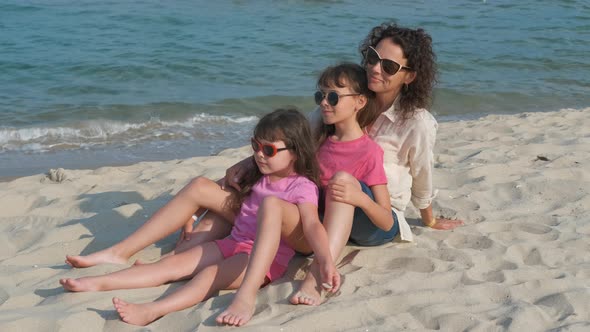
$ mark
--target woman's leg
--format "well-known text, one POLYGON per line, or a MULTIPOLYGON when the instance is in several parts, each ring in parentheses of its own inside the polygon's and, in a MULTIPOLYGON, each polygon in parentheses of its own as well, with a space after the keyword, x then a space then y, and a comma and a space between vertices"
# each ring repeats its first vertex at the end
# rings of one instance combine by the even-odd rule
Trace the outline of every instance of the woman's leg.
POLYGON ((146 325, 163 316, 171 312, 182 310, 203 301, 207 299, 220 290, 225 289, 234 289, 240 286, 248 263, 248 254, 242 253, 222 260, 215 264, 208 266, 194 276, 192 280, 169 295, 161 299, 151 303, 137 304, 126 302, 118 298, 113 298, 113 303, 122 320, 127 323, 135 325, 146 325))
MULTIPOLYGON (((333 201, 330 194, 326 192, 324 218, 322 222, 328 235, 331 254, 335 262, 337 262, 347 242, 351 232, 355 207, 349 204, 333 201)), ((298 291, 291 297, 290 302, 294 304, 318 305, 320 302, 322 287, 318 261, 314 259, 306 276, 298 291)), ((352 182, 360 188, 360 184, 356 178, 345 172, 337 172, 332 179, 352 182)))
POLYGON ((144 248, 169 235, 184 225, 198 208, 206 208, 227 219, 233 219, 233 213, 225 207, 225 202, 231 193, 221 188, 217 183, 203 177, 199 177, 194 179, 187 185, 169 202, 161 208, 136 231, 120 242, 110 247, 86 256, 66 256, 66 263, 74 267, 87 267, 103 263, 117 263, 124 264, 131 256, 144 248))
POLYGON ((135 265, 123 270, 100 276, 85 277, 77 279, 61 279, 60 282, 66 290, 77 292, 86 291, 104 291, 120 289, 142 288, 158 286, 170 282, 180 280, 187 279, 193 276, 198 272, 211 265, 223 260, 223 255, 217 246, 214 242, 210 242, 191 249, 180 254, 167 257, 157 262, 149 264, 135 265))
POLYGON ((269 196, 264 199, 259 209, 257 217, 258 221, 258 225, 256 238, 248 267, 242 283, 229 307, 216 318, 217 323, 240 326, 246 324, 251 318, 254 312, 257 292, 265 280, 266 275, 270 268, 275 258, 280 242, 282 229, 294 229, 300 221, 300 214, 296 205, 285 201, 273 196, 269 196))

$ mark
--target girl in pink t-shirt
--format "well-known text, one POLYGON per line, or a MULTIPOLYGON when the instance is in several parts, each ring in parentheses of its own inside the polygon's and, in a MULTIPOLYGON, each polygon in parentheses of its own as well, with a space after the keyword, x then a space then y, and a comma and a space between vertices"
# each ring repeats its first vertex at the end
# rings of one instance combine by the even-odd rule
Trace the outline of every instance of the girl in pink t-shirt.
MULTIPOLYGON (((188 283, 169 294, 151 303, 136 304, 113 298, 114 305, 123 321, 136 325, 146 325, 171 312, 185 309, 211 297, 219 290, 241 288, 232 304, 233 313, 245 312, 251 316, 253 312, 256 290, 263 285, 283 275, 294 252, 281 238, 281 228, 302 224, 310 244, 321 263, 327 282, 339 285, 339 276, 331 256, 326 232, 319 220, 317 211, 319 170, 315 156, 315 147, 307 119, 299 111, 279 109, 264 116, 256 126, 251 142, 254 151, 250 173, 243 178, 239 192, 229 190, 206 178, 197 178, 184 195, 178 195, 155 214, 183 221, 178 211, 195 211, 201 208, 209 209, 229 220, 235 221, 230 235, 224 239, 205 243, 150 264, 136 264, 126 269, 106 275, 59 280, 65 290, 76 292, 152 287, 179 280, 191 279, 188 283), (249 263, 255 240, 257 249, 249 263)), ((150 220, 131 236, 139 236, 148 231, 150 220)))
MULTIPOLYGON (((323 223, 328 231, 338 229, 338 232, 347 232, 351 239, 362 245, 370 245, 369 240, 377 233, 391 239, 395 236, 398 227, 391 210, 387 181, 383 164, 383 151, 379 145, 369 138, 365 131, 367 125, 374 122, 379 113, 374 104, 374 93, 368 89, 366 72, 360 65, 345 63, 325 69, 317 82, 318 90, 315 94, 315 101, 319 106, 323 122, 317 130, 317 139, 321 145, 317 153, 321 171, 321 181, 320 210, 323 214, 323 223)), ((318 265, 312 263, 311 269, 298 292, 290 300, 292 304, 319 305, 322 281, 314 279, 321 274, 317 271, 318 265)), ((330 245, 334 261, 338 259, 345 245, 348 236, 332 236, 330 245)))

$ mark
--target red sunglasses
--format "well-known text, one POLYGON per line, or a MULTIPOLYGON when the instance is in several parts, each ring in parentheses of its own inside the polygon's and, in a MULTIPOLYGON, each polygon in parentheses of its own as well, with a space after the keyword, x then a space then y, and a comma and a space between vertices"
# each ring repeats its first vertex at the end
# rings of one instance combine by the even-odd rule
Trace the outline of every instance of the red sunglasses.
POLYGON ((274 157, 278 152, 291 149, 289 147, 279 148, 278 148, 273 144, 263 144, 259 142, 259 141, 252 137, 251 139, 251 143, 252 149, 256 152, 262 151, 265 156, 270 157, 274 157))

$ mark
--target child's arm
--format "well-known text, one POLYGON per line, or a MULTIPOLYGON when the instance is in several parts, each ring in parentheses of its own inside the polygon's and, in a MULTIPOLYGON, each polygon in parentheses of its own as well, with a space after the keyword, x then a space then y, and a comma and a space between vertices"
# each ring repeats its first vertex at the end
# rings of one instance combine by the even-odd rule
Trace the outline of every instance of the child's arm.
POLYGON ((334 199, 339 202, 343 202, 361 208, 370 219, 374 225, 387 232, 392 228, 394 220, 391 211, 389 193, 385 184, 379 185, 375 185, 370 187, 375 198, 375 201, 353 184, 346 181, 337 181, 329 183, 329 187, 334 199))
POLYGON ((328 236, 324 227, 320 222, 317 209, 317 206, 311 203, 300 203, 298 207, 300 214, 304 234, 316 257, 320 266, 320 270, 322 275, 322 284, 327 286, 325 288, 330 291, 335 292, 340 288, 340 276, 335 265, 334 260, 330 251, 328 236), (327 287, 329 284, 332 287, 327 287))
POLYGON ((370 188, 376 201, 373 201, 370 197, 363 193, 364 198, 363 200, 363 204, 359 206, 376 226, 385 231, 389 231, 394 225, 394 221, 391 210, 390 197, 386 184, 381 185, 375 185, 370 187, 370 188))

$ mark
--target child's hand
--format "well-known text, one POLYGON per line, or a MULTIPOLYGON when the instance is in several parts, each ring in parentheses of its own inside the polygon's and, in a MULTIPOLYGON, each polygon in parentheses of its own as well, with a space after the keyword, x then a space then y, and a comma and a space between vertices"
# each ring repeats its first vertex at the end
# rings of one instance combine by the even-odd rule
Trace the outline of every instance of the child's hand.
POLYGON ((329 193, 334 201, 341 202, 355 206, 361 205, 362 197, 364 194, 357 185, 348 181, 339 179, 341 180, 330 180, 327 187, 329 193))
POLYGON ((186 240, 186 241, 190 240, 190 236, 193 230, 193 225, 196 220, 196 216, 194 215, 193 215, 182 228, 181 231, 179 238, 177 242, 177 245, 186 240))
POLYGON ((333 293, 337 292, 340 286, 341 281, 340 279, 340 275, 334 263, 330 261, 330 262, 325 263, 320 267, 320 271, 322 283, 323 290, 329 291, 333 293))

